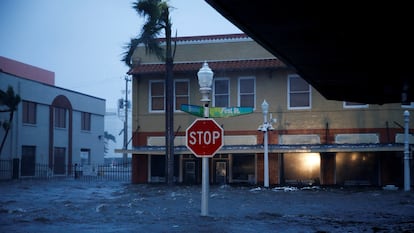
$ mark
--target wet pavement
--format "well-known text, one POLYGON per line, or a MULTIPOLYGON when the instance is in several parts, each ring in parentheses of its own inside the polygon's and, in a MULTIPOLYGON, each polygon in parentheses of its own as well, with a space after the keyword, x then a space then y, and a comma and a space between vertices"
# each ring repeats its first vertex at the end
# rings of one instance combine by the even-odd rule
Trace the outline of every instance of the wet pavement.
POLYGON ((257 186, 210 186, 208 216, 201 216, 201 186, 189 186, 179 185, 169 186, 161 184, 144 184, 136 185, 114 181, 106 182, 68 180, 24 180, 0 182, 0 232, 126 232, 302 232, 414 232, 414 192, 398 190, 394 191, 366 187, 352 188, 331 188, 313 187, 302 189, 287 187, 263 189, 257 186))

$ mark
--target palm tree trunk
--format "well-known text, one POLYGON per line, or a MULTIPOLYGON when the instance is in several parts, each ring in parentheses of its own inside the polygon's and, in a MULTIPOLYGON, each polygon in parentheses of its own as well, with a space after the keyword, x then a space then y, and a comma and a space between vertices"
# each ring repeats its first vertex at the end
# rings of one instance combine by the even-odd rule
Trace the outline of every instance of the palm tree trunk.
POLYGON ((166 167, 167 181, 168 185, 172 185, 174 180, 174 121, 173 119, 174 109, 173 78, 173 62, 171 40, 171 25, 167 25, 165 30, 166 32, 166 130, 166 167))
POLYGON ((14 115, 14 111, 11 111, 9 117, 9 125, 6 130, 5 133, 5 134, 2 140, 0 148, 0 156, 2 151, 2 150, 5 144, 5 142, 7 138, 11 125, 12 120, 14 115))

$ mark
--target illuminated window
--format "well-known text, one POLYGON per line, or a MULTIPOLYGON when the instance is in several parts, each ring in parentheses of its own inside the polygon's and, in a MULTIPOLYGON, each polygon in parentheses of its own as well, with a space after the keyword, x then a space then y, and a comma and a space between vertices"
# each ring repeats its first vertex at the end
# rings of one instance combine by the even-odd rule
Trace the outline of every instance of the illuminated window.
POLYGON ((284 156, 284 175, 286 183, 298 183, 296 182, 307 184, 312 184, 317 183, 320 179, 320 157, 319 153, 286 153, 284 156))

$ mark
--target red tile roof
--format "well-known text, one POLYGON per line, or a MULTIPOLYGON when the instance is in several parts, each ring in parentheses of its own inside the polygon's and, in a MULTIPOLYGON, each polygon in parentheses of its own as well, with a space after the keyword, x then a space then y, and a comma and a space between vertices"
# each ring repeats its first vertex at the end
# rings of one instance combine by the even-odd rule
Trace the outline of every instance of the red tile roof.
MULTIPOLYGON (((281 61, 277 59, 256 59, 254 60, 245 60, 223 61, 207 61, 210 68, 214 71, 234 71, 260 69, 269 69, 286 68, 287 66, 281 61)), ((133 75, 146 74, 165 73, 165 64, 141 64, 136 66, 127 73, 133 75)), ((197 72, 202 66, 203 62, 189 62, 187 63, 175 63, 173 69, 174 72, 197 72)))
POLYGON ((55 74, 54 72, 37 67, 27 64, 14 60, 1 56, 0 57, 0 72, 2 72, 14 75, 19 77, 22 78, 33 80, 38 82, 45 83, 50 85, 54 85, 55 83, 55 74))

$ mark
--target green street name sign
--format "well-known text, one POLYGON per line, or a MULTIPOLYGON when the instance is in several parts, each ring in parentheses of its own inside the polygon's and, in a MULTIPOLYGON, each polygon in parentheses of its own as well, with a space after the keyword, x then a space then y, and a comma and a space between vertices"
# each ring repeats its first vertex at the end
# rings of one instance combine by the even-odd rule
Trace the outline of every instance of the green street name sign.
POLYGON ((181 106, 181 111, 183 111, 196 116, 203 117, 204 115, 204 107, 195 105, 191 105, 183 104, 181 106))
MULTIPOLYGON (((209 110, 209 117, 214 118, 231 117, 238 116, 251 113, 253 112, 253 108, 251 107, 210 107, 209 110)), ((181 110, 188 113, 199 117, 203 117, 204 115, 204 108, 203 106, 191 105, 190 105, 185 104, 181 105, 181 110)))

